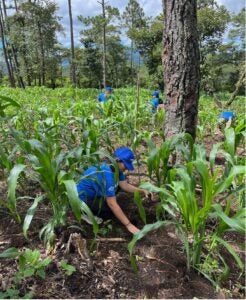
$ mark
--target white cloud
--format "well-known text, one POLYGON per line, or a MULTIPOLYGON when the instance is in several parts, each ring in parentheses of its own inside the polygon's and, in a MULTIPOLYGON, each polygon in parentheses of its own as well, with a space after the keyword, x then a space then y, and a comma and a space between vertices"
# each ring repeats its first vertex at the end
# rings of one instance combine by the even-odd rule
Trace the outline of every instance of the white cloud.
MULTIPOLYGON (((78 16, 82 15, 85 17, 89 16, 93 16, 101 13, 101 7, 97 0, 88 0, 87 2, 80 0, 71 0, 72 8, 73 22, 74 40, 77 46, 81 45, 79 41, 80 37, 79 33, 82 29, 82 23, 78 21, 78 16)), ((55 0, 59 7, 58 16, 62 17, 61 22, 64 28, 65 36, 60 34, 59 33, 58 39, 61 44, 66 47, 70 47, 70 28, 68 8, 68 0, 55 0)), ((147 16, 154 16, 159 15, 162 11, 162 0, 140 0, 139 3, 142 8, 147 16)), ((127 6, 128 0, 112 0, 107 2, 107 4, 118 8, 121 14, 124 11, 126 6, 127 6)))
MULTIPOLYGON (((79 33, 82 28, 82 23, 78 21, 78 15, 83 15, 84 17, 96 15, 101 13, 101 7, 97 0, 89 0, 85 1, 81 0, 71 0, 73 18, 74 38, 76 45, 80 46, 81 45, 79 41, 80 37, 79 33)), ((59 7, 58 15, 62 17, 61 22, 64 28, 65 35, 59 35, 58 39, 61 44, 66 47, 70 47, 70 36, 69 29, 70 31, 68 8, 68 0, 55 0, 59 7)), ((162 12, 162 0, 139 0, 138 2, 143 9, 146 15, 154 17, 158 15, 162 12)), ((223 5, 230 11, 234 13, 238 13, 245 5, 244 0, 216 0, 218 4, 223 5)), ((107 0, 107 4, 118 8, 122 14, 123 10, 124 12, 126 5, 127 7, 128 0, 107 0)))
POLYGON ((221 5, 224 5, 230 12, 238 14, 242 8, 245 7, 245 1, 243 0, 216 0, 217 3, 221 5))

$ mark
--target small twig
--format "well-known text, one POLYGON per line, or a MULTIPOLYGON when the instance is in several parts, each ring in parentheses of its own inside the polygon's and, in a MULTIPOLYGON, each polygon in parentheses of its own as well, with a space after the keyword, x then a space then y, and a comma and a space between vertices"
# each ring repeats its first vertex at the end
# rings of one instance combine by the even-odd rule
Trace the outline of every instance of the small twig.
POLYGON ((147 260, 148 259, 155 260, 161 263, 166 264, 170 266, 174 269, 176 270, 174 271, 177 271, 176 267, 166 261, 160 259, 155 257, 149 256, 151 255, 146 255, 147 260))
POLYGON ((127 242, 127 240, 122 238, 96 238, 96 241, 103 242, 127 242))

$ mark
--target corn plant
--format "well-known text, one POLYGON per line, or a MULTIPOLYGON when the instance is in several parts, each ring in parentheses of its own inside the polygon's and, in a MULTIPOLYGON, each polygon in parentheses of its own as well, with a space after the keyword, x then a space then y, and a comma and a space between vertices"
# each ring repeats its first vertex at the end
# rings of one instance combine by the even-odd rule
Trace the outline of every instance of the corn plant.
POLYGON ((199 270, 216 286, 219 286, 223 281, 227 280, 230 273, 230 269, 225 260, 220 253, 220 248, 223 247, 232 255, 234 259, 241 271, 239 277, 242 275, 244 267, 243 263, 239 256, 230 244, 230 243, 223 239, 223 236, 226 231, 233 231, 243 235, 245 234, 245 220, 246 212, 245 208, 241 208, 236 212, 232 212, 231 207, 232 202, 231 199, 227 202, 225 209, 223 210, 222 206, 217 203, 213 204, 213 209, 210 215, 212 218, 216 218, 218 222, 217 228, 215 230, 207 239, 208 249, 207 253, 204 257, 202 262, 199 266, 199 270), (218 261, 222 262, 223 268, 219 267, 218 261), (216 262, 217 268, 213 268, 212 264, 216 262))
POLYGON ((10 108, 17 107, 15 108, 20 108, 19 102, 18 104, 15 100, 14 100, 11 98, 6 96, 0 95, 0 118, 3 119, 7 117, 6 110, 8 107, 10 108))
MULTIPOLYGON (((33 178, 36 178, 45 194, 40 197, 36 197, 32 205, 29 209, 25 218, 23 228, 24 233, 26 237, 31 222, 39 203, 44 199, 48 199, 51 205, 53 213, 53 216, 49 222, 44 226, 40 232, 40 237, 44 237, 44 241, 47 246, 52 246, 55 237, 54 230, 57 226, 65 225, 66 214, 69 206, 70 206, 78 222, 80 223, 82 211, 90 216, 93 221, 94 219, 93 228, 95 235, 98 230, 98 226, 95 221, 92 214, 86 204, 79 200, 75 182, 72 180, 73 174, 64 171, 63 169, 68 161, 65 153, 59 152, 59 148, 47 139, 43 142, 34 139, 28 140, 22 139, 15 130, 13 133, 22 150, 26 153, 26 157, 31 167, 31 173, 33 178)), ((16 208, 13 204, 11 207, 16 208)), ((14 197, 10 197, 11 200, 14 197)), ((10 201, 11 204, 14 201, 10 201)), ((13 188, 11 191, 16 189, 13 188)))
POLYGON ((180 134, 172 138, 167 140, 162 143, 159 148, 155 145, 151 139, 146 139, 147 145, 148 143, 149 153, 147 161, 148 171, 150 177, 155 176, 154 180, 155 180, 158 186, 160 186, 166 183, 168 172, 170 168, 170 161, 171 155, 173 155, 175 151, 181 153, 183 158, 186 160, 190 160, 192 154, 193 142, 191 136, 188 134, 180 134))
MULTIPOLYGON (((181 234, 185 249, 187 261, 187 268, 199 268, 201 262, 202 252, 207 235, 205 231, 207 221, 211 213, 215 211, 220 212, 219 218, 226 220, 217 206, 214 205, 216 197, 227 190, 235 178, 246 172, 244 166, 233 165, 227 178, 219 177, 217 172, 211 173, 209 172, 204 149, 200 145, 195 145, 193 157, 196 159, 181 166, 173 169, 169 171, 169 176, 172 180, 168 185, 160 187, 156 187, 149 183, 142 184, 141 187, 153 192, 159 192, 161 202, 158 209, 163 209, 168 211, 177 220, 173 220, 181 234), (196 191, 197 184, 202 187, 201 204, 196 191), (181 216, 177 219, 177 213, 181 216)), ((145 231, 141 231, 131 243, 135 245, 136 240, 144 235, 145 231)), ((227 219, 227 224, 232 228, 236 225, 227 219)), ((210 157, 211 163, 213 166, 214 150, 210 157)), ((246 230, 240 225, 241 230, 246 230)), ((217 241, 219 241, 219 237, 217 234, 217 241)), ((130 248, 132 254, 132 245, 130 248)), ((220 244, 225 243, 220 241, 220 244)), ((158 215, 161 216, 160 212, 158 215)))
POLYGON ((9 212, 18 223, 21 223, 21 219, 19 214, 17 210, 16 189, 19 176, 23 171, 26 166, 21 164, 17 164, 11 169, 10 174, 7 180, 8 188, 7 197, 6 201, 2 201, 2 205, 7 208, 9 212))

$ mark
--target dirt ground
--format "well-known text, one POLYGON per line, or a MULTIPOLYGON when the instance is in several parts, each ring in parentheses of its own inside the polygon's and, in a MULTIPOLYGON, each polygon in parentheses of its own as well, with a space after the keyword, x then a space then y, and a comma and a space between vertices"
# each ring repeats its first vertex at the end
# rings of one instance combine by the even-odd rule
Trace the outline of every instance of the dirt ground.
MULTIPOLYGON (((225 251, 223 254, 230 271, 220 290, 216 291, 211 282, 195 270, 187 271, 185 254, 181 239, 173 225, 166 226, 149 234, 137 243, 134 250, 134 254, 137 259, 138 272, 134 273, 130 263, 127 247, 132 237, 121 224, 114 219, 103 223, 100 227, 100 233, 96 240, 93 239, 92 227, 84 222, 81 229, 75 228, 76 223, 73 216, 69 214, 66 227, 58 228, 53 252, 49 254, 52 261, 46 270, 46 275, 45 279, 33 276, 24 280, 16 287, 19 291, 19 298, 31 291, 35 299, 79 299, 96 299, 188 299, 197 298, 206 299, 245 298, 244 277, 239 277, 240 271, 231 255, 225 251), (77 269, 72 275, 66 275, 60 264, 63 259, 77 269)), ((0 208, 0 252, 14 246, 20 250, 27 248, 40 250, 42 258, 48 257, 43 244, 39 237, 39 231, 45 225, 52 214, 49 204, 44 202, 39 207, 32 222, 28 235, 29 239, 25 239, 22 233, 22 226, 18 224, 10 217, 5 209, 0 208)), ((13 259, 0 259, 0 291, 4 292, 8 288, 14 287, 13 279, 18 267, 17 260, 13 259)), ((144 225, 140 219, 137 207, 133 202, 132 194, 120 193, 118 197, 124 207, 124 211, 133 224, 140 228, 144 225)), ((244 262, 244 238, 234 233, 229 233, 223 238, 228 241, 244 262)), ((156 221, 156 203, 145 199, 144 204, 148 224, 156 221)), ((30 183, 25 186, 25 190, 19 189, 18 196, 28 195, 33 196, 41 192, 35 184, 30 183)), ((18 209, 23 219, 32 203, 25 199, 19 200, 18 209)), ((5 182, 0 181, 0 199, 5 200, 7 188, 5 182)), ((139 176, 129 176, 129 181, 138 186, 139 176)), ((142 174, 147 171, 140 168, 138 172, 142 174)), ((219 159, 218 164, 223 164, 223 158, 219 159)), ((208 223, 208 229, 213 226, 208 223)), ((142 175, 141 180, 146 179, 142 175)))
MULTIPOLYGON (((46 278, 43 280, 38 277, 29 277, 18 286, 20 297, 32 290, 34 298, 51 298, 60 299, 71 298, 76 299, 80 298, 123 299, 148 299, 152 298, 165 299, 172 299, 177 298, 181 299, 200 298, 206 299, 217 298, 244 298, 244 291, 238 288, 237 281, 239 271, 229 254, 226 260, 232 271, 227 281, 224 285, 224 289, 217 293, 209 281, 195 271, 188 272, 186 268, 185 256, 181 241, 172 225, 153 232, 138 242, 134 251, 138 261, 138 272, 134 273, 130 264, 127 246, 131 240, 131 236, 115 219, 102 226, 105 232, 101 231, 96 243, 92 244, 93 238, 91 226, 85 223, 83 232, 70 226, 75 224, 73 216, 69 215, 67 226, 58 230, 54 250, 51 256, 52 260, 46 271, 46 278), (60 268, 60 260, 65 260, 77 269, 70 277, 60 268), (70 236, 76 232, 80 239, 85 242, 84 249, 86 255, 81 254, 82 250, 72 241, 68 247, 70 236), (107 231, 111 224, 113 229, 107 231), (227 294, 227 290, 231 290, 231 294, 227 294), (121 239, 115 242, 116 237, 121 239)), ((38 236, 39 231, 52 213, 48 204, 42 204, 35 215, 29 234, 29 241, 22 236, 22 228, 11 219, 4 210, 1 210, 0 229, 0 252, 10 247, 39 249, 43 257, 46 257, 45 249, 38 236)), ((0 259, 0 290, 4 291, 13 285, 13 278, 17 268, 17 261, 13 259, 0 259)), ((124 200, 126 204, 125 209, 126 213, 133 223, 139 227, 143 226, 138 215, 138 211, 132 200, 132 196, 120 192, 119 197, 124 200)), ((145 204, 148 223, 155 221, 155 203, 146 199, 145 204)), ((23 216, 30 205, 27 200, 23 200, 19 208, 23 216)), ((232 235, 227 238, 238 242, 239 237, 232 235)), ((35 187, 29 186, 29 192, 35 192, 35 187)), ((2 185, 1 193, 5 190, 2 185)))

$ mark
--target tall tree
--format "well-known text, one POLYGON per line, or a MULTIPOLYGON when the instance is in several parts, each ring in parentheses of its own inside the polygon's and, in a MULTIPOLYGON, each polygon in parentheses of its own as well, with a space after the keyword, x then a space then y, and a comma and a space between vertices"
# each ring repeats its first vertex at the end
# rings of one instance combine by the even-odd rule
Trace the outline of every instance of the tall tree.
MULTIPOLYGON (((101 57, 101 71, 100 69, 101 76, 100 85, 102 81, 102 83, 105 88, 107 82, 110 83, 106 78, 108 75, 107 67, 108 63, 108 45, 110 42, 111 37, 118 36, 119 32, 117 26, 113 22, 119 17, 119 13, 118 9, 107 5, 108 6, 104 6, 105 13, 91 17, 87 17, 79 16, 78 19, 84 24, 86 28, 80 32, 82 36, 81 41, 85 46, 88 54, 90 48, 90 52, 99 53, 101 57), (105 39, 104 36, 104 31, 105 33, 105 39), (104 29, 104 25, 105 27, 105 32, 104 29)), ((99 3, 102 5, 102 2, 99 3)))
POLYGON ((106 87, 106 53, 106 25, 107 25, 106 21, 105 4, 104 0, 101 1, 103 2, 98 2, 102 7, 102 16, 103 20, 102 25, 102 44, 103 48, 102 59, 102 63, 103 79, 103 84, 105 89, 106 87))
POLYGON ((9 78, 9 82, 11 87, 15 87, 15 80, 13 72, 13 69, 7 47, 7 39, 5 27, 4 18, 3 8, 1 2, 0 3, 0 33, 2 45, 5 61, 7 68, 9 78))
POLYGON ((164 49, 163 53, 164 75, 165 90, 167 98, 167 110, 165 122, 165 133, 168 138, 180 132, 188 132, 195 138, 198 110, 199 88, 199 51, 198 44, 196 0, 163 0, 164 13, 165 17, 164 32, 164 49))
POLYGON ((69 15, 70 25, 70 30, 71 48, 71 80, 74 87, 76 86, 76 77, 75 60, 74 42, 73 27, 73 20, 72 13, 71 0, 68 0, 69 15))
POLYGON ((129 0, 129 1, 124 12, 123 13, 122 17, 124 22, 123 23, 124 25, 127 29, 127 35, 130 39, 131 40, 130 49, 130 64, 131 72, 132 80, 134 75, 133 72, 133 65, 134 47, 134 43, 136 32, 137 32, 146 26, 146 18, 144 12, 142 8, 136 0, 129 0))
POLYGON ((27 84, 30 85, 34 82, 40 85, 45 85, 47 80, 48 66, 50 63, 53 56, 55 62, 57 62, 56 43, 57 45, 56 31, 61 31, 61 27, 59 23, 59 18, 56 16, 57 6, 55 2, 48 0, 36 0, 34 1, 24 1, 18 2, 19 6, 16 7, 16 13, 9 18, 10 34, 9 38, 11 42, 19 52, 21 58, 20 61, 20 67, 22 74, 27 80, 27 84))

